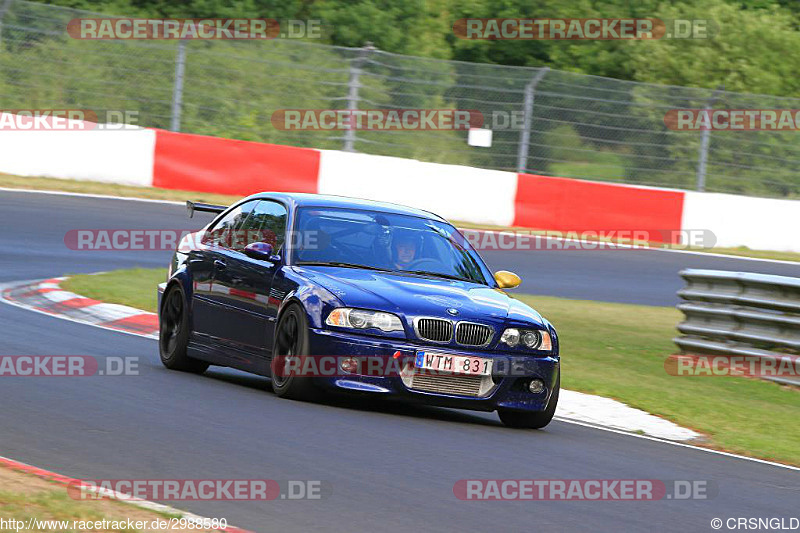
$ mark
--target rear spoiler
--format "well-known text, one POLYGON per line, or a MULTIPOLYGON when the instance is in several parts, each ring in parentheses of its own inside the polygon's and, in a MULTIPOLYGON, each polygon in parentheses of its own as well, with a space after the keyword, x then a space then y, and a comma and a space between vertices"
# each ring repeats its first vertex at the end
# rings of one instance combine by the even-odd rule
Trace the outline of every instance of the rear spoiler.
POLYGON ((224 212, 228 207, 219 205, 202 203, 198 203, 190 201, 186 201, 186 206, 189 213, 189 217, 192 218, 195 211, 205 212, 220 213, 224 212))

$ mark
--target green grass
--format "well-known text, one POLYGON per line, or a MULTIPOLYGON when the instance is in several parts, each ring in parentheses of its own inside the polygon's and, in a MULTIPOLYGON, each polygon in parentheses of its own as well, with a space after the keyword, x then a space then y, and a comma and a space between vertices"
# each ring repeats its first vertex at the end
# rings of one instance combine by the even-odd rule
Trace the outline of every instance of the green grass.
POLYGON ((47 190, 88 194, 93 194, 176 201, 194 200, 227 205, 242 198, 242 196, 227 195, 148 187, 143 187, 91 181, 62 179, 38 177, 22 177, 0 173, 0 187, 18 189, 47 190))
MULTIPOLYGON (((176 201, 194 200, 228 205, 240 199, 239 196, 145 187, 140 187, 89 181, 34 177, 20 177, 0 173, 0 187, 19 189, 44 190, 52 190, 68 192, 176 201)), ((759 250, 752 250, 746 247, 731 248, 694 249, 703 252, 800 262, 800 253, 759 250)), ((531 228, 513 227, 514 228, 456 221, 450 221, 455 225, 462 228, 502 230, 531 230, 531 228)), ((544 231, 539 228, 532 231, 544 231)), ((679 245, 671 247, 681 249, 679 245)), ((661 242, 656 245, 662 246, 661 242)))
MULTIPOLYGON (((667 375, 663 361, 676 350, 671 340, 677 334, 675 328, 682 315, 674 308, 572 300, 544 296, 518 295, 519 299, 531 305, 554 323, 560 334, 563 370, 562 383, 565 388, 610 397, 709 435, 708 445, 716 448, 793 464, 800 464, 800 427, 796 422, 800 407, 800 391, 768 382, 732 377, 679 377, 667 375)), ((67 281, 65 287, 84 296, 156 311, 156 285, 164 280, 165 270, 132 269, 97 275, 78 275, 67 281)))
POLYGON ((753 250, 745 246, 740 247, 726 248, 721 247, 704 250, 713 253, 763 259, 779 260, 788 261, 800 262, 800 254, 793 252, 786 252, 759 250, 753 250))
POLYGON ((548 171, 550 175, 576 178, 589 179, 596 181, 621 181, 625 173, 625 169, 621 162, 619 157, 614 154, 609 154, 607 160, 600 162, 579 162, 561 163, 555 162, 550 164, 548 171))
POLYGON ((585 142, 575 128, 566 124, 562 124, 545 133, 544 143, 553 146, 549 151, 548 157, 552 160, 547 171, 550 175, 606 181, 621 181, 625 175, 624 158, 621 154, 602 149, 585 142))
MULTIPOLYGON (((35 518, 39 520, 78 521, 125 520, 119 516, 111 518, 99 510, 89 507, 82 502, 77 502, 68 496, 66 489, 53 490, 38 492, 33 495, 10 491, 0 491, 0 510, 5 517, 13 517, 19 520, 26 520, 30 518, 35 518)), ((77 531, 70 528, 64 531, 77 531)), ((125 529, 121 531, 140 531, 125 529)))
POLYGON ((524 295, 518 297, 535 308, 554 323, 560 335, 564 388, 610 397, 708 435, 711 446, 739 453, 800 465, 800 429, 795 421, 800 410, 800 390, 764 381, 735 377, 681 377, 668 375, 664 368, 664 360, 677 349, 671 340, 677 333, 675 327, 681 320, 682 314, 674 308, 572 300, 549 297, 524 295))
POLYGON ((157 312, 157 285, 166 281, 167 269, 150 269, 136 268, 97 274, 85 274, 70 276, 68 280, 60 285, 65 289, 83 296, 107 302, 121 304, 152 312, 157 312))
MULTIPOLYGON (((76 499, 70 495, 66 486, 41 479, 34 475, 17 471, 12 468, 1 468, 0 476, 0 517, 25 522, 31 518, 43 521, 68 521, 69 527, 57 531, 71 533, 79 533, 83 531, 71 527, 74 521, 115 521, 123 523, 129 518, 134 522, 145 522, 149 525, 154 520, 167 520, 181 517, 177 514, 143 509, 121 501, 106 499, 76 499)), ((110 529, 102 531, 141 531, 124 527, 120 529, 110 529)), ((187 531, 183 527, 172 531, 187 531)), ((46 531, 35 527, 32 531, 46 531)))

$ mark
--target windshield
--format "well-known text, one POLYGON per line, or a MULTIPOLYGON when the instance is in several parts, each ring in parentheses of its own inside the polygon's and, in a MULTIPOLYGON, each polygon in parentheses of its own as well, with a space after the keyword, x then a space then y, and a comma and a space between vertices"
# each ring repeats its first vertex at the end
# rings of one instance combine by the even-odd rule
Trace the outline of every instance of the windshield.
POLYGON ((351 209, 305 207, 298 210, 295 226, 294 264, 318 264, 400 272, 488 284, 476 254, 458 231, 447 223, 406 215, 351 209))

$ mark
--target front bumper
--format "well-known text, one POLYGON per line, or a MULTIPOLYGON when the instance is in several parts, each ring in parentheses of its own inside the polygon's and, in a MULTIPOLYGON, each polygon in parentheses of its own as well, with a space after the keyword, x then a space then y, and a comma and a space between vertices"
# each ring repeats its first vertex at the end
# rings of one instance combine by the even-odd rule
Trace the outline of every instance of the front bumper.
POLYGON ((314 378, 317 385, 329 390, 380 395, 393 399, 430 405, 486 411, 505 409, 532 411, 544 411, 556 384, 559 371, 559 360, 557 356, 523 356, 477 350, 459 349, 444 346, 412 344, 404 340, 387 339, 335 332, 323 329, 310 329, 310 350, 312 354, 341 357, 360 357, 383 358, 388 362, 396 352, 401 352, 402 356, 411 358, 419 349, 445 354, 474 356, 493 359, 495 361, 490 390, 483 396, 452 394, 417 390, 399 375, 366 375, 338 372, 336 376, 314 378), (545 391, 535 394, 528 391, 527 384, 533 378, 541 379, 545 385, 545 391), (509 363, 513 357, 515 361, 513 365, 509 363))

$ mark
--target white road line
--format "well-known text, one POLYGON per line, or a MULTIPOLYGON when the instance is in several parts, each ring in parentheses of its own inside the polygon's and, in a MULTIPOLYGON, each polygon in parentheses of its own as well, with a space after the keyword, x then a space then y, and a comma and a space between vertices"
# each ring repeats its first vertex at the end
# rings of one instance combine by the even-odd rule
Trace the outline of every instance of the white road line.
POLYGON ((651 436, 632 433, 612 428, 605 427, 570 419, 563 418, 556 416, 553 419, 562 422, 614 433, 661 443, 719 455, 732 458, 754 462, 766 465, 800 472, 800 467, 785 464, 736 454, 735 453, 718 450, 675 441, 667 440, 651 436))
POLYGON ((65 191, 47 190, 35 190, 0 187, 0 191, 11 192, 18 192, 55 195, 65 196, 93 198, 143 202, 156 203, 172 205, 180 205, 185 206, 185 202, 165 200, 132 197, 108 195, 87 193, 82 193, 65 191))

